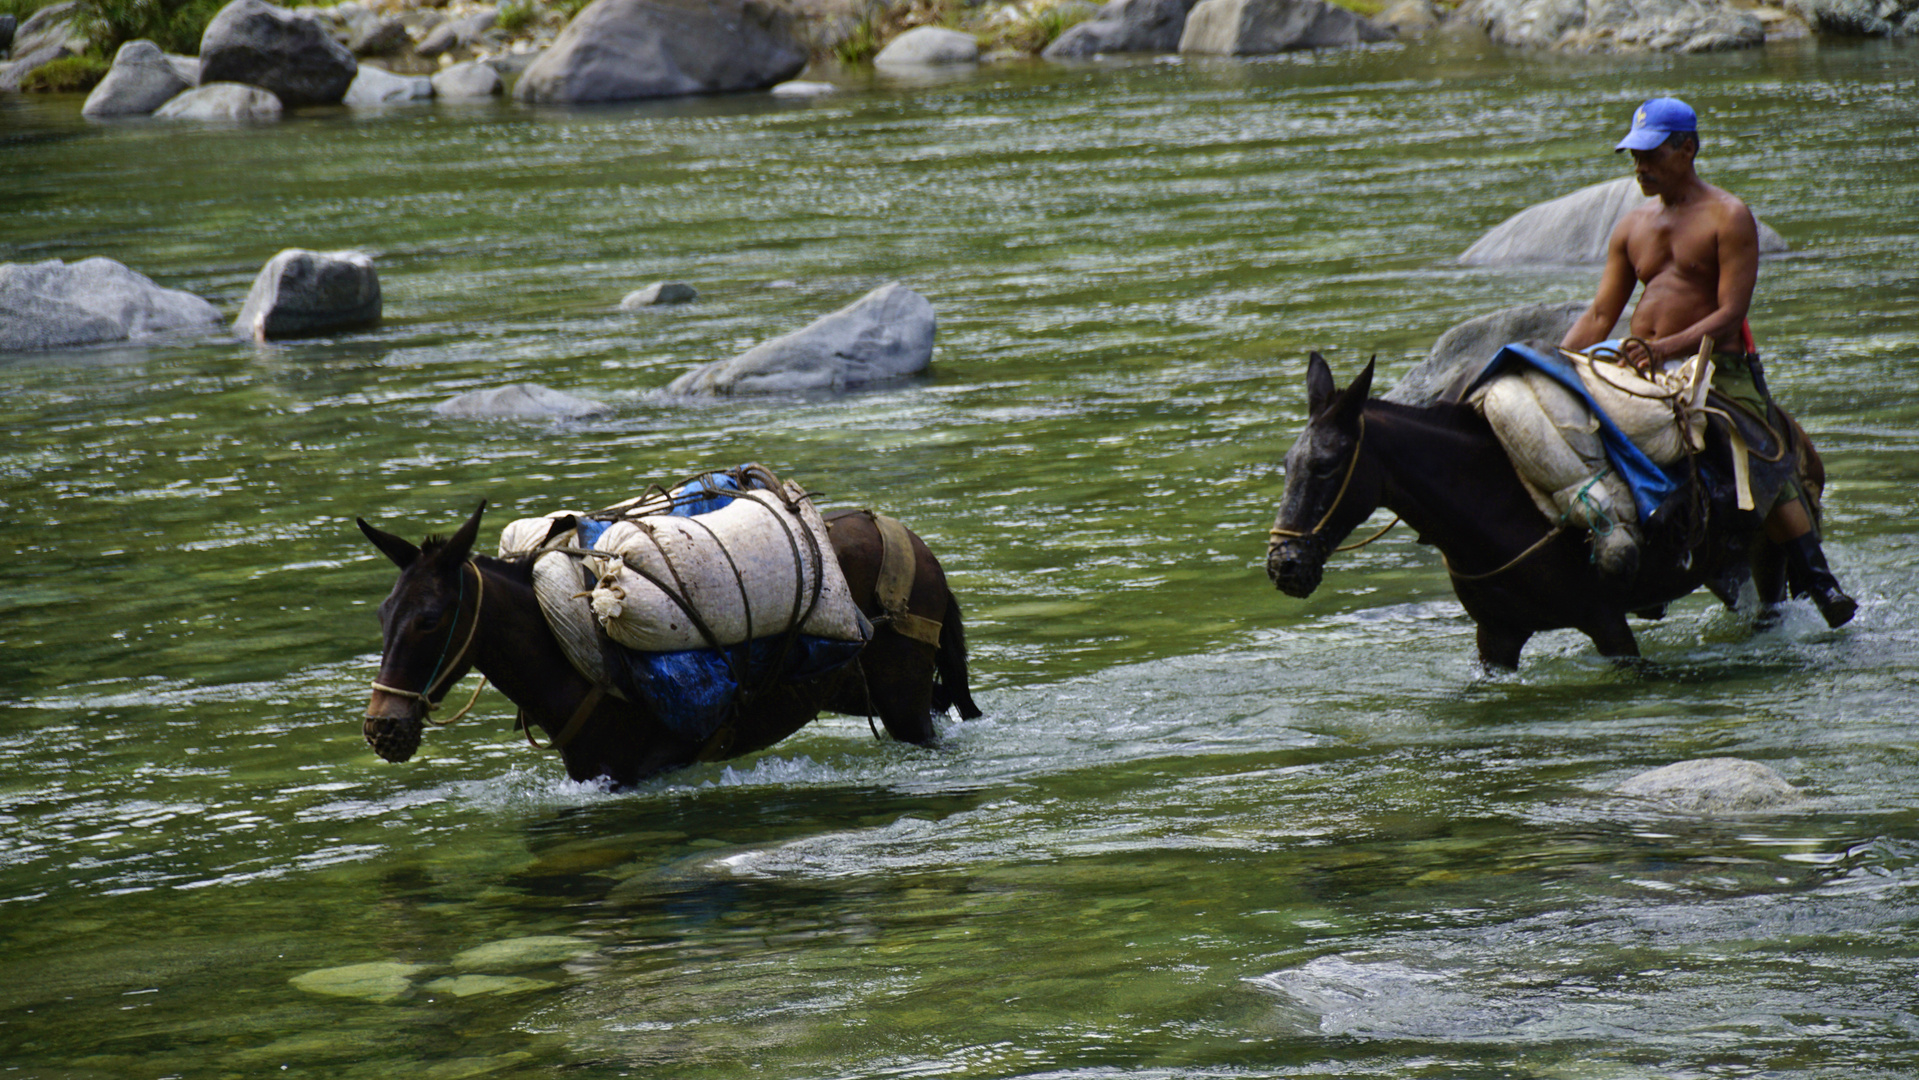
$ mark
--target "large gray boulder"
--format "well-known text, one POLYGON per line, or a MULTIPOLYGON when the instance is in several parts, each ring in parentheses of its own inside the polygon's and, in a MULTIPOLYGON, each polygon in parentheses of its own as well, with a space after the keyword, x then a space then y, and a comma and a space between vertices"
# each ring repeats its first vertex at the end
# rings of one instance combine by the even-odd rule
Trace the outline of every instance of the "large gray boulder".
POLYGON ((428 77, 398 75, 368 64, 361 64, 343 100, 344 104, 357 108, 373 107, 427 100, 435 95, 433 82, 428 77))
POLYGON ((536 384, 527 383, 462 393, 437 404, 433 410, 441 416, 468 418, 532 419, 579 419, 608 413, 611 409, 601 402, 577 397, 536 384))
MULTIPOLYGON (((1460 255, 1461 264, 1491 266, 1530 264, 1559 264, 1576 265, 1604 263, 1610 237, 1619 222, 1636 208, 1658 200, 1642 194, 1634 177, 1628 176, 1583 188, 1556 199, 1527 208, 1495 227, 1460 255)), ((1759 244, 1762 255, 1783 252, 1788 246, 1775 230, 1758 221, 1759 244)))
POLYGON ((839 390, 924 371, 930 362, 936 327, 932 306, 923 296, 894 281, 800 330, 765 342, 730 360, 716 362, 679 376, 666 389, 667 394, 711 396, 839 390))
POLYGON ((1481 25, 1495 42, 1508 46, 1574 52, 1627 52, 1664 51, 1688 53, 1719 51, 1756 46, 1764 42, 1764 26, 1758 17, 1733 6, 1728 0, 1606 0, 1602 3, 1585 0, 1468 0, 1455 17, 1481 25))
POLYGON ((932 26, 921 26, 907 31, 890 41, 872 60, 876 66, 922 66, 978 62, 979 56, 978 41, 970 34, 955 30, 932 26))
POLYGON ((318 252, 288 248, 269 261, 258 275, 233 326, 235 334, 261 341, 363 326, 380 320, 382 309, 381 292, 371 257, 356 251, 318 252))
POLYGON ((1828 34, 1885 37, 1919 36, 1919 0, 1786 0, 1784 7, 1817 31, 1828 34))
POLYGON ((1086 59, 1103 53, 1170 53, 1178 50, 1193 0, 1110 0, 1093 19, 1071 26, 1040 54, 1048 60, 1086 59))
POLYGON ((1804 796, 1773 769, 1762 764, 1738 758, 1718 757, 1677 762, 1630 778, 1615 789, 1619 794, 1657 802, 1670 809, 1699 814, 1748 813, 1788 808, 1805 803, 1804 796))
POLYGON ((451 65, 430 78, 435 97, 444 100, 469 100, 490 98, 503 92, 503 82, 493 67, 481 61, 467 61, 451 65))
POLYGON ((1557 344, 1590 305, 1584 301, 1563 303, 1522 305, 1479 316, 1452 327, 1437 340, 1426 359, 1406 373, 1384 396, 1386 400, 1422 407, 1440 401, 1458 380, 1475 374, 1505 345, 1516 342, 1543 339, 1557 344))
POLYGON ((28 351, 143 338, 170 331, 211 328, 223 317, 210 303, 187 292, 159 287, 152 280, 112 260, 95 257, 68 264, 55 260, 34 264, 0 264, 0 351, 28 351))
POLYGON ((215 82, 184 92, 168 101, 153 114, 155 118, 209 121, 269 122, 278 120, 284 112, 280 102, 272 93, 260 88, 236 83, 215 82))
POLYGON ((1392 40, 1394 34, 1360 15, 1322 0, 1201 0, 1189 13, 1178 47, 1180 53, 1216 55, 1263 55, 1303 49, 1348 47, 1364 43, 1392 40))
POLYGON ((680 282, 656 282, 644 288, 628 293, 622 300, 619 306, 621 310, 637 310, 648 307, 686 303, 695 300, 698 294, 693 286, 680 282))
POLYGON ((81 25, 82 11, 79 0, 62 0, 39 10, 17 25, 9 54, 10 62, 0 64, 0 90, 17 92, 21 81, 29 72, 46 63, 83 53, 90 43, 81 25))
POLYGON ((516 99, 536 103, 586 103, 763 89, 793 77, 805 66, 808 54, 796 35, 791 14, 772 0, 594 0, 567 24, 550 48, 524 72, 514 89, 516 99))
POLYGON ((81 113, 90 118, 149 115, 177 95, 191 88, 192 84, 183 78, 158 45, 148 40, 135 40, 121 46, 108 73, 89 95, 81 113))
POLYGON ((201 41, 201 83, 236 82, 268 89, 287 107, 341 102, 359 69, 353 54, 316 21, 260 0, 235 0, 220 11, 207 26, 201 41))

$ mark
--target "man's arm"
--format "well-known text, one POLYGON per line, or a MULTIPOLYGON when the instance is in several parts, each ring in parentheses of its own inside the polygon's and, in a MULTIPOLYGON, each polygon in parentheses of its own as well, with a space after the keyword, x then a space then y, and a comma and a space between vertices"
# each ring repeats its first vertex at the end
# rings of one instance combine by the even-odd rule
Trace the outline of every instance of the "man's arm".
POLYGON ((1730 203, 1719 225, 1717 239, 1718 277, 1715 310, 1684 329, 1650 343, 1657 361, 1694 354, 1704 338, 1711 337, 1717 346, 1735 346, 1741 339, 1740 330, 1747 317, 1756 283, 1759 256, 1756 224, 1748 207, 1742 201, 1728 197, 1730 203))
POLYGON ((1636 287, 1637 281, 1627 250, 1629 226, 1636 213, 1619 222, 1610 237, 1607 257, 1595 299, 1562 339, 1561 347, 1570 350, 1580 350, 1608 338, 1636 287))

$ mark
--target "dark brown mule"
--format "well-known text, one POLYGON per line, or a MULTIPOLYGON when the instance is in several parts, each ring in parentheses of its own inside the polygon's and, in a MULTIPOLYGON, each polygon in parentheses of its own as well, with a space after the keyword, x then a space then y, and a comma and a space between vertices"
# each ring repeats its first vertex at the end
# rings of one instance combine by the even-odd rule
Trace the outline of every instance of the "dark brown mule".
POLYGON ((361 530, 402 572, 380 610, 385 650, 363 726, 367 739, 387 760, 405 761, 417 747, 429 706, 471 669, 477 669, 521 709, 525 722, 553 739, 574 728, 560 751, 569 775, 576 780, 605 778, 618 786, 697 761, 736 757, 775 744, 826 710, 879 717, 894 738, 922 744, 934 741, 934 715, 954 706, 967 720, 981 715, 970 698, 964 632, 959 609, 937 560, 916 535, 911 537, 917 565, 908 611, 942 624, 938 647, 906 638, 886 622, 874 592, 882 554, 876 526, 861 512, 832 514, 829 536, 857 603, 876 622, 875 635, 855 661, 813 682, 773 685, 743 700, 715 737, 697 741, 678 735, 643 706, 600 692, 572 667, 542 614, 533 589, 530 559, 500 559, 472 553, 485 503, 448 540, 430 538, 419 547, 359 520, 361 530))
MULTIPOLYGON (((1593 564, 1585 532, 1577 529, 1551 533, 1484 419, 1467 405, 1408 406, 1368 399, 1373 373, 1371 364, 1344 390, 1338 389, 1324 359, 1314 352, 1308 368, 1309 421, 1286 457, 1286 484, 1267 557, 1268 576, 1288 595, 1304 598, 1319 585, 1326 559, 1335 547, 1382 504, 1442 553, 1459 600, 1476 624, 1479 659, 1488 667, 1517 668, 1523 644, 1537 631, 1572 627, 1587 635, 1603 655, 1626 658, 1640 655, 1626 616, 1631 612, 1656 617, 1667 603, 1705 585, 1732 607, 1747 576, 1753 577, 1766 608, 1784 599, 1783 557, 1763 535, 1761 523, 1792 463, 1753 463, 1751 483, 1758 509, 1740 512, 1731 502, 1728 482, 1707 487, 1728 494, 1685 522, 1648 522, 1640 571, 1629 585, 1603 580, 1593 564)), ((1704 473, 1731 474, 1731 456, 1721 434, 1698 460, 1704 473)), ((1748 433, 1756 453, 1770 454, 1764 435, 1748 433)))

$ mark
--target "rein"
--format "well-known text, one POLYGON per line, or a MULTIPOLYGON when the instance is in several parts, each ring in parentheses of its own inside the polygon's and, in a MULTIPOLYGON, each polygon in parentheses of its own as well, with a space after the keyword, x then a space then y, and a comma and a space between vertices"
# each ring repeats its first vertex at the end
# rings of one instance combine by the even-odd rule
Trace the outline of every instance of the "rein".
MULTIPOLYGON (((433 720, 432 713, 439 705, 432 695, 443 671, 458 669, 464 661, 476 635, 484 600, 484 578, 479 569, 469 560, 464 565, 473 572, 476 583, 476 603, 469 630, 451 666, 447 666, 447 656, 457 631, 458 613, 464 606, 464 575, 460 575, 460 592, 456 602, 456 616, 454 625, 450 628, 438 662, 423 691, 411 691, 386 685, 376 679, 370 684, 374 690, 419 702, 423 705, 427 721, 438 726, 447 726, 462 718, 470 711, 488 681, 484 675, 467 704, 447 720, 433 720)), ((441 691, 442 698, 449 686, 441 691)))
MULTIPOLYGON (((1363 412, 1359 419, 1359 431, 1353 452, 1338 490, 1330 506, 1313 528, 1304 532, 1285 528, 1276 523, 1269 531, 1269 547, 1285 539, 1309 539, 1317 536, 1324 528, 1338 509, 1356 471, 1367 428, 1363 412)), ((1333 548, 1334 553, 1344 552, 1363 547, 1379 539, 1399 523, 1400 518, 1396 516, 1389 523, 1364 540, 1333 548)))

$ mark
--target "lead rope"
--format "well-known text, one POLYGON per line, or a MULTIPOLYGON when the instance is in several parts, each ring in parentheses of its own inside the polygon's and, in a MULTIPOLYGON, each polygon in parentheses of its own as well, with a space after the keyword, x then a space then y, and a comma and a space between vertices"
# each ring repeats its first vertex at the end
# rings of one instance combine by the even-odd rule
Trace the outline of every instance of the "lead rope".
MULTIPOLYGON (((460 575, 460 591, 456 600, 456 617, 454 626, 449 628, 448 638, 424 692, 411 691, 386 685, 376 679, 370 684, 374 690, 423 703, 425 719, 436 726, 448 726, 462 718, 471 710, 489 680, 484 674, 468 703, 446 720, 435 720, 432 714, 440 705, 430 696, 443 670, 452 670, 446 666, 447 656, 457 629, 458 613, 463 607, 465 577, 460 575)), ((476 635, 484 600, 484 576, 470 560, 463 565, 472 570, 476 583, 476 603, 469 631, 451 667, 456 669, 464 659, 476 635)))

